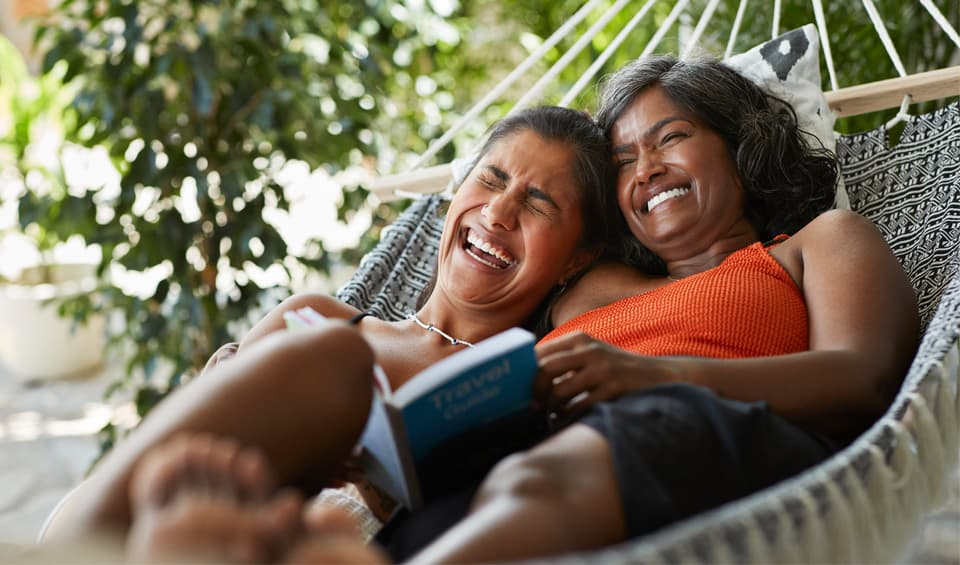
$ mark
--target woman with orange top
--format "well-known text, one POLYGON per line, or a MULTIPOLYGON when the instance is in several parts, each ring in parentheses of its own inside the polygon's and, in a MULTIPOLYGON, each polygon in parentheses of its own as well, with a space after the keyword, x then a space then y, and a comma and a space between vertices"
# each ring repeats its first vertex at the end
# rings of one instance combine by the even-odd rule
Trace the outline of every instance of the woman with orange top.
POLYGON ((487 561, 580 551, 624 541, 773 484, 820 462, 865 429, 888 406, 915 351, 919 325, 913 292, 902 269, 873 224, 852 212, 828 209, 833 201, 838 166, 831 152, 810 146, 801 135, 792 108, 717 61, 680 62, 668 56, 632 62, 609 79, 603 91, 598 120, 611 139, 618 177, 616 190, 636 268, 612 264, 593 268, 553 305, 552 318, 557 327, 538 344, 543 401, 567 427, 533 449, 507 458, 489 474, 474 499, 470 514, 416 556, 419 562, 487 561))

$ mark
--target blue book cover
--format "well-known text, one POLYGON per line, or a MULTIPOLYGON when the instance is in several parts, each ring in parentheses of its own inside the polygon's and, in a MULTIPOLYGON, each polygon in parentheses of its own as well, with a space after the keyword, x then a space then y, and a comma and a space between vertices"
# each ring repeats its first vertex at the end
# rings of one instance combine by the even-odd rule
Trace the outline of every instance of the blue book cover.
POLYGON ((462 350, 428 367, 394 392, 380 383, 362 441, 365 449, 362 459, 368 479, 408 508, 415 509, 424 503, 424 486, 419 483, 418 465, 444 445, 469 432, 527 410, 532 402, 532 385, 538 367, 534 351, 535 337, 524 329, 514 328, 478 343, 472 348, 462 350))

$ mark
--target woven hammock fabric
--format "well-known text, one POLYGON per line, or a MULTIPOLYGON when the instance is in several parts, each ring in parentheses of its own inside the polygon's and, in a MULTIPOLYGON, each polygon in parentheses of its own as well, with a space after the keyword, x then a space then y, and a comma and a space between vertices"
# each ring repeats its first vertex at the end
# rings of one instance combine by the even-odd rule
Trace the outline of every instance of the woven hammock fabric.
POLYGON ((882 128, 851 136, 842 136, 838 142, 837 153, 853 209, 872 220, 878 227, 905 269, 917 293, 919 309, 923 326, 927 324, 937 300, 960 263, 957 246, 960 239, 960 207, 957 203, 957 192, 960 185, 960 103, 955 103, 926 115, 913 117, 907 122, 899 142, 891 148, 886 130, 882 128))
POLYGON ((381 240, 373 250, 363 258, 356 274, 336 293, 339 299, 384 320, 401 320, 417 310, 418 300, 434 274, 445 209, 446 199, 437 193, 414 201, 382 234, 381 240))

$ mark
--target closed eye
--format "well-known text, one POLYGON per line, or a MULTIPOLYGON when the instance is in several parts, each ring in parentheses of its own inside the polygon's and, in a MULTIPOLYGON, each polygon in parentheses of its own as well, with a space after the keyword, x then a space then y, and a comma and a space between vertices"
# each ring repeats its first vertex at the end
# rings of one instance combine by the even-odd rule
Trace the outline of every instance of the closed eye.
POLYGON ((496 176, 482 173, 478 175, 477 180, 484 186, 490 189, 499 191, 505 189, 505 182, 496 176))
POLYGON ((542 215, 546 215, 555 210, 559 210, 559 207, 550 195, 538 188, 532 186, 527 190, 525 203, 528 208, 537 213, 542 215))
POLYGON ((663 136, 659 145, 663 146, 680 139, 688 137, 688 135, 684 132, 670 132, 663 136))

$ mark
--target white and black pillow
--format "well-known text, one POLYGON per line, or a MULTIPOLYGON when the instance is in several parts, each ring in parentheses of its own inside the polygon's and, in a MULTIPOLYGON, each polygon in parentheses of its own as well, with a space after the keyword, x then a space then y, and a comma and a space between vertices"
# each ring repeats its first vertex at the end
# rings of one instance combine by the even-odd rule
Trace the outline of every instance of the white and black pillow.
MULTIPOLYGON (((794 29, 738 55, 728 58, 725 63, 770 92, 791 104, 797 115, 800 128, 811 136, 811 144, 821 144, 832 151, 836 150, 836 138, 833 128, 836 119, 822 91, 819 63, 819 38, 816 27, 811 23, 800 28, 794 29)), ((849 199, 841 181, 835 203, 836 207, 849 209, 849 199)))

